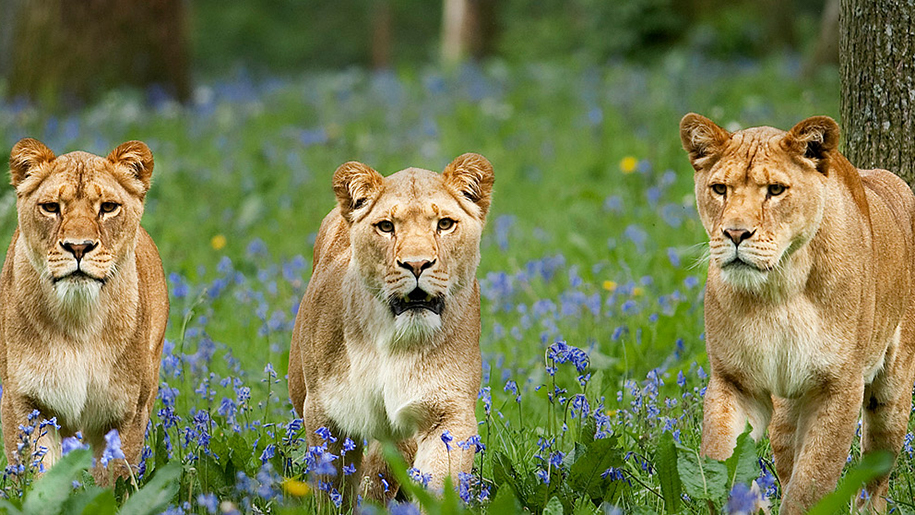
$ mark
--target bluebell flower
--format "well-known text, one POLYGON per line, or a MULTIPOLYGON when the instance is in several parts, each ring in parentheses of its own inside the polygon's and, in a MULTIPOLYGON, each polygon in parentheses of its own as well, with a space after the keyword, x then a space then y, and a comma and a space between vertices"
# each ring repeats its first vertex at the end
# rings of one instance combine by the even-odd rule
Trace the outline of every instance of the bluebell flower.
POLYGON ((205 494, 199 494, 197 497, 197 504, 205 508, 209 514, 214 514, 218 512, 219 506, 219 501, 217 497, 212 493, 205 494))
POLYGON ((447 451, 449 451, 450 452, 452 448, 450 444, 453 440, 453 436, 451 435, 449 430, 444 430, 441 436, 441 441, 445 444, 447 451))
POLYGON ((122 451, 120 437, 117 429, 111 429, 104 437, 106 444, 106 446, 102 454, 101 460, 102 466, 107 466, 110 461, 118 459, 124 459, 125 457, 122 451))
POLYGON ((749 515, 755 512, 758 498, 757 494, 751 491, 750 487, 742 483, 737 483, 731 490, 724 512, 733 515, 749 515))
POLYGON ((356 473, 356 468, 354 464, 350 463, 343 466, 342 468, 344 475, 348 476, 356 473))
POLYGON ((72 437, 67 437, 62 440, 61 444, 62 450, 62 455, 66 455, 71 452, 78 449, 89 449, 89 446, 81 442, 78 438, 72 437))
POLYGON ((406 502, 391 501, 387 507, 390 515, 420 515, 420 511, 415 505, 410 502, 406 502))
POLYGON ((329 429, 323 426, 319 428, 313 432, 324 440, 332 443, 337 441, 337 438, 333 436, 329 429))

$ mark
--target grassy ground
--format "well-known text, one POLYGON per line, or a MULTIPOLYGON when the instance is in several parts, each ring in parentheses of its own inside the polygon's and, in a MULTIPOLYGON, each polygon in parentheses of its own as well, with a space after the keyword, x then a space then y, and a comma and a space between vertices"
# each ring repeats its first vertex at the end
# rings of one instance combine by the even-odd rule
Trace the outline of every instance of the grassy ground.
MULTIPOLYGON (((38 137, 57 152, 81 149, 104 154, 126 139, 142 139, 152 147, 157 163, 143 223, 158 244, 169 279, 172 307, 157 415, 152 419, 142 483, 162 493, 145 507, 189 513, 307 510, 334 512, 333 505, 316 506, 306 472, 321 464, 321 453, 302 448, 302 431, 291 410, 284 381, 292 323, 310 274, 311 244, 321 219, 334 204, 329 178, 338 164, 356 158, 387 174, 412 165, 440 171, 454 156, 470 150, 488 156, 497 171, 494 201, 483 242, 479 277, 483 294, 484 386, 477 410, 482 444, 473 476, 461 481, 462 504, 450 497, 428 501, 427 512, 527 510, 551 513, 708 511, 708 501, 736 512, 754 478, 761 498, 778 507, 778 492, 766 443, 747 444, 739 466, 700 462, 696 457, 707 364, 703 349, 702 302, 704 234, 694 209, 691 169, 678 141, 677 122, 685 112, 700 111, 726 126, 770 125, 785 128, 812 114, 837 115, 839 85, 835 72, 802 80, 795 61, 718 63, 678 53, 648 67, 618 64, 592 68, 488 65, 445 72, 433 68, 376 74, 355 70, 254 83, 242 76, 199 87, 193 104, 146 106, 133 94, 120 92, 81 112, 59 119, 15 102, 0 108, 0 148, 9 149, 22 136, 38 137), (723 477, 702 487, 694 484, 697 471, 723 477), (585 356, 556 343, 584 350, 585 356)), ((900 511, 910 510, 912 466, 903 458, 894 477, 892 495, 900 511)), ((7 187, 0 197, 0 229, 10 235, 15 225, 14 193, 7 187)), ((82 485, 68 494, 113 503, 122 502, 125 486, 105 495, 82 485)), ((21 506, 21 491, 7 478, 4 491, 21 506)), ((75 479, 91 482, 76 466, 75 479)))

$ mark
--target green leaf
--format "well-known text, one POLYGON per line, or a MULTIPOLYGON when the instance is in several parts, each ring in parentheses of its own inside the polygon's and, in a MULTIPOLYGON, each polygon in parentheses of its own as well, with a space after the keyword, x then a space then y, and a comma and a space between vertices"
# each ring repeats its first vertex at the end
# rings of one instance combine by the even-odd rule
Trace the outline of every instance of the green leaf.
POLYGON ((662 495, 665 505, 666 513, 671 514, 679 512, 681 499, 682 486, 678 469, 677 451, 671 432, 664 432, 661 438, 655 457, 655 466, 660 485, 662 495))
POLYGON ((514 493, 512 488, 500 488, 497 492, 494 499, 488 506, 486 512, 495 515, 507 515, 521 512, 521 506, 517 498, 514 493))
POLYGON ((756 451, 756 445, 751 436, 752 427, 748 423, 745 430, 738 438, 734 451, 730 458, 725 461, 728 471, 729 480, 728 485, 728 491, 737 483, 749 483, 758 477, 760 472, 756 451))
POLYGON ((158 469, 165 466, 168 462, 168 452, 165 440, 166 438, 166 432, 162 424, 156 425, 155 444, 155 468, 158 469))
POLYGON ((85 488, 85 490, 69 498, 62 512, 67 515, 113 515, 117 512, 118 506, 113 490, 94 486, 85 488))
POLYGON ((182 466, 177 462, 172 462, 157 471, 152 479, 138 491, 131 495, 120 511, 120 515, 153 515, 162 511, 171 503, 178 491, 179 486, 178 481, 182 472, 182 466))
POLYGON ((683 486, 687 494, 695 500, 709 500, 715 503, 721 503, 728 497, 728 469, 724 462, 714 460, 707 457, 700 457, 698 451, 685 447, 679 446, 677 454, 677 469, 683 486))
POLYGON ((575 491, 589 495, 593 500, 600 500, 603 494, 603 479, 601 475, 608 469, 612 467, 621 467, 623 463, 622 454, 617 444, 616 436, 604 439, 596 440, 589 445, 586 452, 571 466, 569 476, 569 483, 575 491))
POLYGON ((65 502, 73 489, 72 483, 79 473, 91 467, 92 455, 88 449, 77 449, 64 456, 43 476, 35 482, 23 505, 22 513, 40 515, 60 513, 65 502))
POLYGON ((384 457, 399 484, 401 489, 412 496, 420 505, 424 513, 431 515, 435 515, 441 512, 439 504, 435 498, 426 489, 412 481, 407 472, 407 465, 400 451, 392 444, 388 442, 384 444, 382 448, 384 457))
POLYGON ((563 515, 564 511, 563 506, 560 500, 557 496, 553 496, 546 505, 543 511, 543 515, 563 515))
POLYGON ((22 514, 22 511, 9 501, 5 499, 0 499, 0 513, 7 515, 18 515, 22 514))
POLYGON ((859 489, 865 485, 868 481, 890 472, 894 462, 894 457, 888 452, 882 451, 867 454, 862 458, 861 462, 846 473, 835 491, 822 499, 809 511, 807 515, 827 515, 847 511, 849 500, 856 496, 859 489))

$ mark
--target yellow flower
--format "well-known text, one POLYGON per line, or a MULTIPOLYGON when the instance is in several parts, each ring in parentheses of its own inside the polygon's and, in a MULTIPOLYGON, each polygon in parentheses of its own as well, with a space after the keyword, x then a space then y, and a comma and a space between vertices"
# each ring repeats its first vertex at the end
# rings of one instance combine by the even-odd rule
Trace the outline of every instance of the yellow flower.
POLYGON ((635 287, 632 292, 633 296, 640 296, 644 293, 644 289, 641 287, 635 287))
POLYGON ((210 243, 213 249, 218 251, 224 248, 227 244, 227 240, 225 236, 221 234, 217 234, 211 239, 210 243))
POLYGON ((634 172, 638 163, 637 159, 632 156, 625 156, 620 162, 620 168, 622 172, 628 174, 634 172))
POLYGON ((282 486, 285 493, 297 497, 303 497, 311 493, 311 488, 307 483, 293 479, 284 479, 282 486))
POLYGON ((603 288, 608 291, 613 292, 617 287, 618 286, 616 282, 608 280, 607 280, 602 283, 603 288))

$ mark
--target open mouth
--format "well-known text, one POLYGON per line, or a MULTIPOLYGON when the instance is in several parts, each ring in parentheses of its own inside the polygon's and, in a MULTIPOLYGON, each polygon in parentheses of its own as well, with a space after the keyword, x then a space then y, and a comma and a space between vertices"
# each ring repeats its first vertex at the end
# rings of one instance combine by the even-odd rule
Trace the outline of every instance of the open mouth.
POLYGON ((52 282, 55 284, 63 280, 80 281, 95 281, 104 284, 106 279, 102 278, 95 277, 86 273, 78 269, 70 273, 59 277, 52 278, 52 282))
POLYGON ((426 309, 440 316, 444 306, 444 301, 442 297, 438 296, 431 296, 420 288, 416 288, 405 297, 392 297, 390 301, 390 306, 394 315, 398 316, 409 310, 415 310, 426 309))

